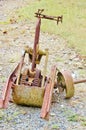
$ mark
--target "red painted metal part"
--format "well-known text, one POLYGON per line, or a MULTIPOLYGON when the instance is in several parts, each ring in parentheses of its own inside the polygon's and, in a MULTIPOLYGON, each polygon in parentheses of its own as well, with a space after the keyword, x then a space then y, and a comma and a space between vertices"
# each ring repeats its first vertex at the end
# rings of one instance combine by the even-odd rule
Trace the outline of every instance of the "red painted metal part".
POLYGON ((12 84, 16 81, 17 75, 20 65, 21 63, 23 66, 23 57, 22 60, 20 62, 16 67, 12 73, 12 75, 11 73, 4 88, 2 94, 2 98, 0 100, 0 108, 7 108, 10 98, 10 94, 12 86, 12 84))
POLYGON ((38 9, 38 12, 35 13, 35 17, 47 19, 57 21, 57 25, 60 21, 62 24, 63 16, 50 16, 42 14, 42 11, 43 13, 44 9, 38 9))
POLYGON ((17 70, 18 70, 19 66, 19 64, 18 64, 14 71, 12 73, 9 77, 7 81, 6 85, 3 90, 2 97, 2 99, 0 99, 0 108, 7 108, 7 106, 9 101, 10 91, 12 86, 13 80, 12 82, 13 78, 13 76, 14 78, 17 70))
POLYGON ((39 41, 40 32, 41 18, 38 18, 38 19, 36 27, 35 35, 34 44, 33 51, 32 64, 32 73, 36 67, 36 62, 35 64, 37 53, 37 49, 39 41))
POLYGON ((49 80, 46 85, 44 98, 42 107, 41 112, 41 116, 40 114, 41 118, 48 119, 49 119, 49 114, 51 102, 53 90, 55 82, 56 72, 56 66, 54 66, 51 68, 51 72, 49 80))
POLYGON ((43 9, 38 9, 38 12, 35 13, 37 18, 38 18, 37 24, 36 27, 35 35, 34 44, 33 51, 32 64, 32 70, 31 68, 32 72, 34 71, 36 67, 36 62, 35 64, 37 53, 37 48, 39 43, 40 29, 41 22, 41 18, 52 20, 53 20, 57 21, 57 25, 59 22, 62 22, 63 16, 59 16, 57 17, 53 16, 49 16, 42 14, 41 13, 45 10, 43 9))

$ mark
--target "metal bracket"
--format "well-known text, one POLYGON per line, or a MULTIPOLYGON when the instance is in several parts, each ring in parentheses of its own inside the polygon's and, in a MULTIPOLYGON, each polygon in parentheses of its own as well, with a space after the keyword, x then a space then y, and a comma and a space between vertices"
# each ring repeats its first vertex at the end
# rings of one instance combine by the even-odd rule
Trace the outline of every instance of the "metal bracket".
POLYGON ((38 12, 35 13, 35 17, 47 19, 57 21, 57 25, 60 21, 62 24, 63 18, 63 16, 50 16, 42 14, 42 11, 43 13, 44 9, 38 9, 38 12))

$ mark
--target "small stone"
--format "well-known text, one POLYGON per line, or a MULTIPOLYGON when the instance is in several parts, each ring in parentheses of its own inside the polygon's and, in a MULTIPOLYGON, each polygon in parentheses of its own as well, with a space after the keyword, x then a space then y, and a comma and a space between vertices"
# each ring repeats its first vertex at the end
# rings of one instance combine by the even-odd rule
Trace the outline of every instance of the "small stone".
POLYGON ((50 112, 50 116, 55 116, 56 114, 52 112, 51 114, 50 112))
POLYGON ((0 65, 0 71, 3 69, 0 65))
POLYGON ((7 30, 5 30, 4 29, 3 34, 7 34, 7 30))
POLYGON ((61 105, 62 109, 64 106, 65 105, 61 105))

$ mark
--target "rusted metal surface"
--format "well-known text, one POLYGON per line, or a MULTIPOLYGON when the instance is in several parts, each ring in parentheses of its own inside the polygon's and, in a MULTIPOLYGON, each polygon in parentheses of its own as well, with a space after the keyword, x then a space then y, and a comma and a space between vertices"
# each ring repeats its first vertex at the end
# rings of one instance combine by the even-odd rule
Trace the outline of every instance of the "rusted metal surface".
POLYGON ((57 22, 58 25, 58 22, 62 22, 62 16, 55 17, 49 16, 42 14, 40 14, 44 11, 39 9, 37 13, 35 13, 38 20, 36 26, 34 42, 33 50, 30 46, 29 48, 29 46, 25 48, 24 53, 22 56, 21 60, 20 62, 12 73, 9 77, 5 87, 3 91, 2 97, 3 96, 0 100, 0 108, 6 108, 8 104, 10 97, 11 87, 12 89, 12 94, 14 102, 17 104, 32 106, 36 106, 40 107, 42 106, 41 117, 44 118, 48 116, 50 108, 51 101, 53 88, 55 83, 54 83, 56 72, 56 66, 52 67, 51 74, 49 80, 48 79, 46 75, 47 66, 48 58, 48 50, 43 51, 39 49, 39 38, 40 34, 41 18, 52 20, 58 21, 57 22), (24 68, 24 62, 25 54, 28 53, 29 55, 29 60, 32 64, 31 69, 27 68, 29 69, 24 70, 23 74, 22 72, 22 68, 24 68), (44 72, 42 76, 41 74, 41 70, 39 70, 36 68, 36 64, 39 64, 42 56, 46 56, 44 68, 44 72), (43 107, 42 104, 43 102, 43 107), (45 85, 46 83, 46 87, 45 85), (46 88, 46 92, 45 90, 46 88), (48 96, 47 94, 48 92, 48 96), (44 97, 44 101, 43 99, 44 97))
POLYGON ((33 50, 30 46, 29 48, 29 46, 25 48, 24 53, 22 56, 20 63, 17 66, 9 77, 8 79, 5 87, 2 94, 2 98, 0 100, 0 108, 6 108, 10 99, 11 88, 12 88, 12 92, 13 100, 16 104, 18 104, 37 107, 42 107, 41 112, 41 118, 48 119, 49 119, 49 114, 51 103, 53 90, 55 86, 62 92, 64 89, 66 92, 66 98, 71 98, 74 94, 74 84, 86 82, 86 79, 82 80, 73 81, 71 74, 67 71, 64 71, 60 72, 55 65, 51 68, 51 71, 49 79, 46 75, 48 58, 48 50, 43 51, 39 49, 39 40, 40 32, 41 20, 42 18, 45 19, 53 20, 57 22, 57 24, 63 20, 63 16, 49 16, 41 13, 45 10, 43 9, 39 9, 38 12, 35 13, 35 17, 39 18, 38 19, 36 26, 34 42, 33 50), (46 56, 43 74, 42 76, 41 71, 42 70, 38 70, 36 66, 36 64, 39 64, 42 56, 46 56), (27 52, 29 56, 29 60, 32 64, 31 69, 29 67, 25 69, 24 68, 24 61, 25 55, 27 52), (23 73, 22 70, 22 69, 24 69, 23 73), (57 72, 58 70, 58 74, 57 72))
POLYGON ((37 53, 39 50, 39 40, 40 32, 41 18, 52 20, 53 20, 57 21, 57 25, 59 22, 62 22, 63 16, 57 16, 59 17, 52 16, 48 16, 41 13, 45 10, 43 9, 38 9, 38 12, 34 14, 37 16, 34 16, 38 18, 38 19, 36 27, 35 35, 34 44, 33 50, 32 61, 32 72, 34 72, 36 67, 36 58, 38 57, 37 53))
POLYGON ((84 83, 86 82, 86 79, 81 79, 83 80, 76 80, 72 81, 75 83, 73 84, 84 83))
POLYGON ((58 72, 58 76, 57 81, 60 86, 65 89, 66 93, 65 99, 66 98, 70 98, 74 96, 74 86, 72 77, 69 71, 61 71, 63 72, 58 72))
POLYGON ((24 63, 25 51, 23 55, 22 54, 21 62, 20 62, 18 71, 16 84, 18 85, 19 83, 21 73, 22 67, 24 63))
POLYGON ((50 16, 42 14, 42 12, 45 10, 43 9, 39 9, 38 12, 35 13, 35 17, 39 18, 38 19, 35 32, 34 44, 33 49, 30 47, 29 46, 25 48, 24 53, 22 56, 20 63, 17 66, 9 77, 8 79, 5 87, 2 94, 2 98, 0 100, 0 108, 7 108, 8 103, 10 99, 11 88, 12 90, 13 101, 17 104, 25 105, 30 106, 42 107, 40 117, 45 119, 49 119, 49 113, 51 104, 52 96, 53 91, 54 87, 58 87, 58 89, 62 92, 64 89, 66 92, 66 98, 70 98, 73 97, 74 93, 74 84, 86 82, 86 79, 82 80, 73 81, 73 79, 70 73, 71 72, 65 71, 60 72, 55 65, 51 68, 51 72, 49 77, 46 76, 47 67, 48 57, 48 50, 43 51, 39 49, 39 38, 40 34, 41 18, 46 19, 53 20, 57 22, 57 24, 63 20, 63 16, 50 16), (41 70, 38 70, 36 66, 36 64, 39 64, 42 56, 46 56, 44 68, 43 75, 41 74, 41 70), (28 65, 28 68, 24 68, 24 61, 25 55, 27 52, 29 56, 29 61, 32 63, 31 70, 28 65), (25 70, 22 72, 23 68, 25 70), (57 72, 58 70, 58 74, 57 72))
POLYGON ((47 19, 57 21, 57 25, 60 21, 62 24, 63 16, 50 16, 42 14, 42 11, 43 13, 44 9, 38 9, 38 12, 35 13, 35 17, 47 19))
POLYGON ((37 52, 39 48, 38 44, 39 42, 40 31, 41 19, 39 18, 37 22, 35 34, 34 44, 33 51, 32 64, 32 73, 36 67, 36 63, 34 62, 36 62, 37 52))
POLYGON ((25 68, 22 73, 21 75, 20 82, 21 86, 23 84, 24 85, 28 85, 28 79, 29 81, 28 77, 29 73, 29 69, 25 68))
POLYGON ((32 85, 32 86, 36 86, 41 87, 41 82, 42 78, 41 75, 41 71, 37 69, 36 72, 32 85))
MULTIPOLYGON (((9 77, 7 81, 6 85, 3 90, 2 97, 2 99, 0 99, 0 108, 7 108, 9 100, 10 100, 10 94, 13 83, 15 83, 17 79, 17 75, 19 77, 20 75, 20 70, 23 65, 24 61, 24 57, 25 53, 22 57, 20 62, 16 67, 12 73, 9 77)), ((18 83, 19 79, 18 77, 18 81, 17 81, 18 83)))
POLYGON ((41 112, 41 116, 40 114, 41 118, 48 119, 49 119, 49 114, 51 102, 52 96, 54 85, 56 74, 56 66, 54 66, 51 68, 51 72, 50 77, 46 84, 45 92, 43 102, 41 112))
POLYGON ((45 80, 46 76, 47 68, 48 61, 48 57, 49 53, 47 48, 45 51, 46 51, 46 57, 44 66, 43 75, 42 83, 41 87, 44 87, 45 80))
POLYGON ((16 81, 16 75, 18 71, 20 63, 19 63, 12 73, 9 77, 7 81, 6 85, 3 90, 2 94, 2 98, 0 100, 0 108, 7 108, 10 97, 10 92, 12 87, 12 83, 16 81))
POLYGON ((57 78, 58 87, 59 87, 66 91, 66 98, 70 98, 74 96, 74 84, 85 83, 86 81, 86 79, 78 80, 73 80, 71 73, 68 71, 60 71, 59 73, 58 71, 57 78))
POLYGON ((32 86, 20 85, 18 85, 14 84, 14 87, 12 95, 14 103, 17 104, 24 105, 28 106, 41 107, 43 102, 44 92, 45 91, 44 88, 35 86, 30 87, 32 86))

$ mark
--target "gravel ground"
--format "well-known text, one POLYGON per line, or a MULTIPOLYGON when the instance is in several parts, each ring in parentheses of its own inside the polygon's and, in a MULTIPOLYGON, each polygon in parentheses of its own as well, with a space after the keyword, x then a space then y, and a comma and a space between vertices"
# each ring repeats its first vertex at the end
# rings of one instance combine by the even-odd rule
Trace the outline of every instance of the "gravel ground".
MULTIPOLYGON (((65 100, 64 97, 64 93, 60 94, 54 93, 54 100, 52 103, 50 111, 50 116, 49 121, 44 120, 40 118, 40 108, 36 108, 20 106, 12 103, 9 103, 9 104, 8 108, 3 110, 2 108, 0 111, 0 130, 85 130, 86 128, 86 83, 81 84, 75 85, 75 93, 74 97, 69 100, 65 100)), ((23 21, 21 22, 12 24, 4 25, 0 25, 0 77, 0 96, 2 91, 3 87, 6 82, 7 78, 12 71, 13 69, 20 59, 22 50, 23 49, 25 45, 33 46, 35 28, 35 24, 32 22, 23 21)), ((63 39, 59 37, 54 35, 50 35, 47 33, 41 33, 40 38, 40 48, 45 49, 45 48, 49 48, 50 55, 49 56, 48 69, 47 73, 49 74, 52 65, 57 64, 58 69, 65 69, 71 71, 72 74, 75 80, 76 79, 85 78, 86 76, 86 59, 81 59, 81 57, 77 54, 73 48, 71 49, 66 46, 66 41, 63 39)), ((18 6, 18 0, 16 0, 14 3, 13 0, 1 0, 0 3, 0 20, 5 20, 10 11, 11 10, 15 11, 14 10, 23 6, 29 2, 28 0, 20 0, 20 4, 18 6)), ((43 59, 41 64, 39 68, 42 68, 43 64, 43 59)))

